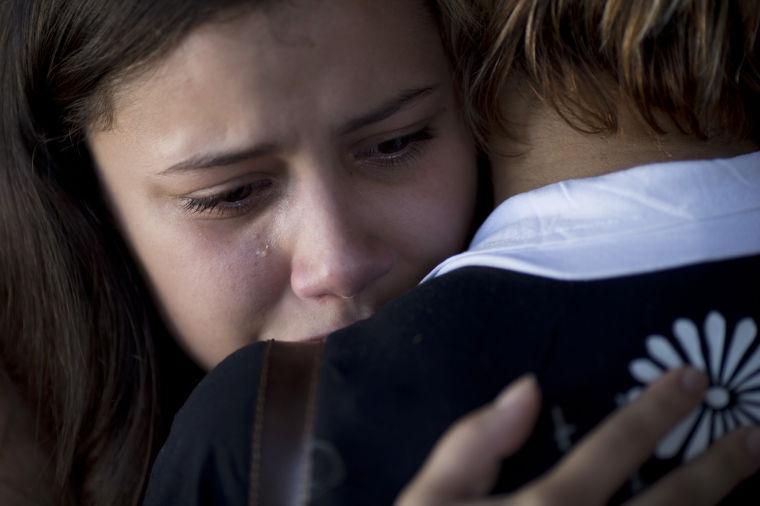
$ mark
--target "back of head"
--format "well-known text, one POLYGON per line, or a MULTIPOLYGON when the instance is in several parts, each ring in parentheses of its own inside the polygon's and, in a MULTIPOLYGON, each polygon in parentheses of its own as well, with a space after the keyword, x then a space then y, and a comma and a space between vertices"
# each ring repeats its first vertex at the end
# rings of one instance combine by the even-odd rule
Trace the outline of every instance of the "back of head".
POLYGON ((740 0, 713 1, 703 0, 441 0, 453 53, 458 64, 470 115, 482 138, 509 132, 508 113, 499 104, 509 86, 520 86, 530 90, 538 99, 554 108, 572 126, 587 133, 615 133, 621 111, 632 112, 657 135, 671 129, 703 139, 718 137, 757 141, 760 137, 760 55, 758 37, 760 26, 760 3, 740 0))

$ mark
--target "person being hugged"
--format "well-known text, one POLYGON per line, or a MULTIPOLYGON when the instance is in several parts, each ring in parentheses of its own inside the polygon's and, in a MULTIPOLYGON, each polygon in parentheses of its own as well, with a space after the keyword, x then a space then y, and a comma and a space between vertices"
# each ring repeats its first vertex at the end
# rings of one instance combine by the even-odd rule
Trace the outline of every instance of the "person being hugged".
POLYGON ((756 322, 760 319, 753 295, 760 280, 760 203, 758 6, 744 2, 641 1, 439 0, 443 29, 472 125, 490 157, 496 208, 477 232, 468 250, 441 263, 421 286, 387 306, 374 317, 302 347, 290 348, 278 342, 260 343, 235 353, 216 368, 185 405, 153 470, 147 504, 196 504, 223 497, 226 504, 260 504, 272 496, 319 504, 398 504, 412 506, 448 504, 606 504, 652 454, 670 464, 657 463, 646 489, 636 486, 624 491, 640 504, 714 504, 760 466, 757 391, 760 356, 756 322), (537 374, 550 412, 541 414, 534 439, 527 441, 541 405, 536 380, 526 377, 483 406, 503 385, 532 370, 537 374), (278 386, 293 378, 319 379, 302 395, 287 397, 278 386), (271 448, 293 448, 293 460, 265 458, 271 448), (294 439, 266 438, 268 428, 288 427, 294 439), (279 426, 283 413, 301 413, 279 426), (545 430, 555 423, 558 437, 545 430))

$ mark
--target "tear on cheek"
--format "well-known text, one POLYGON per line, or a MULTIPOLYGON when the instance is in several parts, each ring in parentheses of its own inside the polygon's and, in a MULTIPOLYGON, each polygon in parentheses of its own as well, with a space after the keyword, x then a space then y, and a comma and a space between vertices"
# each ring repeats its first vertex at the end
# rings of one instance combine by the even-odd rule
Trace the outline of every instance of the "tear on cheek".
POLYGON ((268 256, 269 254, 270 249, 271 245, 267 242, 263 247, 259 247, 254 250, 254 253, 255 257, 260 258, 264 258, 268 256))

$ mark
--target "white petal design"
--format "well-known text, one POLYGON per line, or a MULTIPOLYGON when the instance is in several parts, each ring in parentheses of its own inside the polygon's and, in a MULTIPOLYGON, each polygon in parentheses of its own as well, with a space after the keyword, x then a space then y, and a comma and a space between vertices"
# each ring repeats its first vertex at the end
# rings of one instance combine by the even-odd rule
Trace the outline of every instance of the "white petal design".
POLYGON ((730 411, 728 410, 724 410, 720 413, 722 413, 724 422, 725 422, 726 432, 728 432, 733 429, 732 428, 731 422, 732 418, 730 415, 730 411))
POLYGON ((628 404, 634 401, 640 396, 644 389, 640 387, 633 387, 626 395, 628 404))
POLYGON ((754 372, 754 376, 748 379, 737 386, 737 390, 742 390, 740 391, 755 389, 760 387, 760 370, 754 372))
POLYGON ((712 440, 713 442, 720 438, 726 433, 725 426, 725 421, 722 415, 723 414, 719 412, 715 414, 713 424, 712 440))
MULTIPOLYGON (((673 335, 680 345, 680 351, 671 339, 658 335, 650 335, 646 341, 647 357, 632 361, 629 366, 630 375, 643 384, 648 384, 660 377, 666 371, 687 364, 708 373, 711 380, 713 397, 707 396, 703 405, 693 411, 660 441, 655 452, 656 457, 663 459, 671 458, 682 452, 684 461, 688 461, 703 453, 710 444, 740 426, 749 425, 760 425, 760 343, 750 352, 758 333, 757 324, 750 318, 745 318, 737 323, 730 341, 726 335, 727 327, 725 318, 718 311, 711 311, 705 318, 702 330, 692 321, 683 317, 674 321, 673 335), (702 337, 705 341, 703 351, 702 337)), ((636 387, 623 394, 623 398, 632 403, 644 388, 636 387)))
POLYGON ((730 411, 723 411, 724 419, 726 423, 726 432, 730 432, 737 428, 738 424, 735 418, 730 411))
POLYGON ((705 365, 700 346, 698 330, 695 324, 690 320, 682 318, 677 320, 674 324, 673 333, 683 347, 689 361, 694 368, 704 371, 705 365))
POLYGON ((732 410, 733 415, 736 417, 739 422, 740 426, 744 427, 745 426, 749 426, 754 425, 754 422, 741 411, 742 410, 734 409, 736 410, 732 410))
POLYGON ((757 421, 754 423, 760 423, 760 405, 745 404, 741 407, 746 413, 753 417, 757 421))
POLYGON ((637 359, 630 364, 629 369, 632 376, 639 381, 646 384, 655 380, 661 376, 663 372, 661 368, 648 359, 637 359))
POLYGON ((750 391, 752 392, 747 392, 739 394, 737 398, 737 403, 742 404, 748 402, 752 402, 760 404, 760 391, 750 391))
POLYGON ((739 371, 731 381, 729 387, 738 387, 742 385, 742 383, 754 375, 760 373, 760 347, 758 347, 744 364, 739 371))
POLYGON ((678 424, 675 428, 671 430, 659 444, 654 454, 661 459, 666 459, 671 458, 677 454, 691 431, 701 411, 701 407, 693 411, 688 417, 678 424))
POLYGON ((710 435, 712 427, 713 410, 705 410, 704 415, 700 421, 695 432, 693 433, 684 455, 684 461, 688 462, 702 453, 708 446, 710 442, 710 435))
POLYGON ((653 335, 648 338, 646 342, 647 349, 651 357, 656 359, 665 365, 668 370, 679 368, 683 365, 683 361, 681 357, 669 341, 667 341, 664 337, 657 335, 653 335))
POLYGON ((751 318, 745 318, 737 324, 731 343, 727 360, 722 377, 722 383, 725 384, 731 379, 741 358, 752 343, 756 333, 756 328, 754 322, 751 318))
POLYGON ((704 328, 710 356, 710 377, 716 384, 719 380, 720 368, 722 363, 725 340, 725 328, 726 330, 725 320, 720 313, 713 311, 708 314, 705 323, 704 328))

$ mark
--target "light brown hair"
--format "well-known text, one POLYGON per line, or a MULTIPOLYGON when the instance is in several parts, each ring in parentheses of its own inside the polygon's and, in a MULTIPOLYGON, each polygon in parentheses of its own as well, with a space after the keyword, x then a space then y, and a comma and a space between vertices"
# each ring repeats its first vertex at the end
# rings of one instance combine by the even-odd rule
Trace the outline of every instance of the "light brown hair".
POLYGON ((623 106, 637 114, 657 134, 670 128, 702 138, 720 136, 757 141, 760 137, 760 67, 759 52, 760 4, 754 1, 728 0, 439 0, 450 49, 457 65, 469 115, 482 142, 490 135, 509 134, 508 112, 499 105, 506 86, 513 85, 516 76, 544 102, 549 104, 572 126, 587 133, 614 133, 618 127, 618 113, 623 106))

